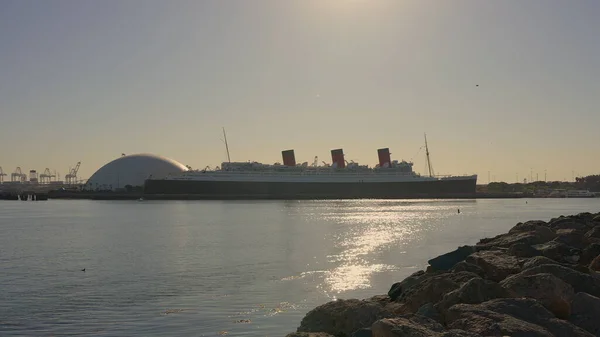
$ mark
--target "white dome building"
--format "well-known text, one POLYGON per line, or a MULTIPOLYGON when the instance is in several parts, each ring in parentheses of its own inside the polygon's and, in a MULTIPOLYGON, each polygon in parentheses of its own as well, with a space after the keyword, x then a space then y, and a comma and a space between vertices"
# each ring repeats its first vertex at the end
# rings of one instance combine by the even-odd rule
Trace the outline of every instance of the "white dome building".
POLYGON ((144 185, 144 181, 151 176, 154 178, 162 178, 170 174, 176 174, 189 170, 186 166, 172 159, 150 154, 134 154, 120 157, 106 164, 96 171, 88 180, 85 186, 86 190, 113 190, 131 187, 140 187, 144 185))

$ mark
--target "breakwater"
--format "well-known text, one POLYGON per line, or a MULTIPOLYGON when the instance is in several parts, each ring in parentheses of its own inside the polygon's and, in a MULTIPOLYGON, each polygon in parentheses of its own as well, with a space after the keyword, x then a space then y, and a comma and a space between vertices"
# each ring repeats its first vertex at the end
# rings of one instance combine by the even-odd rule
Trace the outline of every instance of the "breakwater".
POLYGON ((308 312, 295 332, 287 337, 310 336, 314 337, 343 336, 349 337, 434 336, 446 337, 495 336, 600 336, 600 214, 582 213, 575 215, 558 217, 547 221, 533 220, 517 224, 507 233, 481 240, 473 246, 463 246, 428 261, 429 267, 393 284, 387 294, 364 299, 342 299, 324 304, 308 312))

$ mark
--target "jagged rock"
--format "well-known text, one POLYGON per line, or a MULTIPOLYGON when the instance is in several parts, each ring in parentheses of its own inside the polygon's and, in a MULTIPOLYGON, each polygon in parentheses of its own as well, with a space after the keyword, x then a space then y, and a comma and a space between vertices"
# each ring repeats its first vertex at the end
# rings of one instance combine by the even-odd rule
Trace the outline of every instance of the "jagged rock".
POLYGON ((581 259, 579 260, 579 264, 584 265, 587 267, 596 256, 600 255, 600 243, 590 243, 584 250, 583 248, 581 259))
POLYGON ((566 283, 559 278, 549 273, 541 273, 533 275, 526 275, 518 274, 510 276, 501 282, 500 285, 515 295, 521 297, 527 297, 536 299, 557 317, 562 319, 566 319, 570 316, 571 310, 570 304, 575 293, 572 286, 566 283))
POLYGON ((578 249, 583 249, 588 244, 588 240, 585 236, 586 232, 582 230, 572 229, 559 229, 556 231, 557 237, 552 241, 555 241, 570 246, 574 247, 578 249))
POLYGON ((591 263, 589 264, 589 268, 591 271, 600 272, 600 255, 597 256, 597 257, 593 259, 591 263))
POLYGON ((433 303, 430 302, 423 305, 419 308, 415 314, 416 315, 418 315, 426 317, 434 320, 437 322, 441 322, 441 316, 437 309, 435 308, 433 303))
POLYGON ((417 284, 408 289, 396 300, 402 303, 401 313, 414 313, 423 305, 430 302, 435 303, 442 299, 443 295, 458 288, 464 283, 478 275, 468 272, 459 272, 455 273, 446 273, 427 277, 417 284))
POLYGON ((445 271, 449 270, 453 267, 458 263, 465 260, 466 257, 475 252, 474 247, 470 246, 462 246, 451 252, 441 255, 428 261, 429 265, 433 267, 436 270, 441 270, 445 271))
POLYGON ((551 241, 546 243, 532 246, 537 250, 544 256, 559 262, 577 262, 581 255, 581 250, 575 248, 567 245, 563 243, 555 241, 551 241))
POLYGON ((590 224, 588 225, 587 221, 583 218, 579 216, 570 216, 566 217, 560 217, 556 219, 552 219, 548 224, 549 227, 555 230, 562 229, 569 229, 586 230, 593 225, 590 224))
POLYGON ((551 259, 544 256, 537 256, 532 258, 525 261, 522 267, 523 270, 531 268, 536 266, 548 264, 560 264, 556 261, 551 259))
POLYGON ((584 236, 589 240, 595 242, 600 242, 600 225, 596 225, 596 226, 587 232, 586 232, 584 236))
POLYGON ((556 235, 552 229, 544 226, 534 226, 531 231, 523 231, 515 230, 506 234, 501 234, 495 237, 480 240, 476 247, 482 247, 507 248, 516 243, 522 243, 532 245, 544 243, 554 239, 556 235))
POLYGON ((588 332, 568 322, 558 319, 538 302, 534 299, 524 298, 512 298, 508 299, 497 299, 478 304, 458 304, 451 307, 446 315, 448 328, 459 329, 479 334, 481 336, 497 336, 528 337, 532 336, 547 337, 562 336, 593 337, 588 332))
POLYGON ((414 337, 439 336, 439 333, 444 332, 444 327, 438 323, 428 318, 416 316, 404 316, 406 317, 401 317, 385 319, 380 320, 374 323, 372 326, 373 337, 400 337, 398 336, 414 337))
POLYGON ((522 242, 519 242, 514 244, 510 246, 507 252, 508 254, 516 257, 520 257, 525 258, 537 256, 541 254, 541 253, 530 245, 522 242))
POLYGON ((291 333, 285 336, 288 337, 334 337, 336 336, 327 333, 317 332, 309 332, 311 333, 303 332, 294 332, 296 333, 291 333))
POLYGON ((498 282, 510 275, 518 273, 521 271, 521 259, 508 255, 501 251, 497 250, 493 250, 489 251, 481 251, 473 254, 466 258, 466 262, 474 264, 480 267, 484 270, 485 276, 488 279, 498 282))
POLYGON ((572 302, 572 312, 569 321, 579 327, 582 328, 598 337, 600 336, 600 298, 584 293, 580 292, 575 295, 572 302))
POLYGON ((600 279, 595 278, 589 274, 585 274, 570 268, 556 264, 548 264, 546 265, 541 265, 523 270, 520 274, 525 276, 543 273, 548 273, 554 275, 573 287, 575 292, 585 292, 595 296, 600 296, 600 279))
POLYGON ((375 301, 367 300, 350 299, 348 300, 342 300, 332 301, 317 307, 306 314, 296 332, 323 332, 335 335, 342 335, 349 336, 354 332, 362 328, 366 328, 370 326, 379 319, 393 316, 390 312, 379 303, 375 301))
POLYGON ((397 299, 404 291, 416 284, 424 277, 426 273, 422 270, 412 274, 406 278, 402 281, 393 284, 388 292, 388 296, 390 297, 392 301, 397 299))
POLYGON ((547 227, 548 225, 545 221, 539 220, 531 220, 524 223, 519 223, 509 230, 509 233, 526 232, 534 231, 539 227, 547 227))
POLYGON ((497 283, 489 280, 485 280, 481 278, 473 278, 465 283, 459 288, 446 294, 440 302, 436 304, 436 308, 439 312, 444 313, 451 307, 456 304, 462 303, 471 304, 478 304, 492 299, 509 297, 510 293, 497 283))
POLYGON ((484 270, 480 267, 476 265, 464 261, 457 263, 451 270, 451 272, 455 273, 460 272, 470 272, 478 275, 479 276, 483 277, 485 274, 484 270))
POLYGON ((595 216, 594 216, 592 220, 592 221, 597 222, 599 222, 600 224, 600 214, 599 214, 595 216))

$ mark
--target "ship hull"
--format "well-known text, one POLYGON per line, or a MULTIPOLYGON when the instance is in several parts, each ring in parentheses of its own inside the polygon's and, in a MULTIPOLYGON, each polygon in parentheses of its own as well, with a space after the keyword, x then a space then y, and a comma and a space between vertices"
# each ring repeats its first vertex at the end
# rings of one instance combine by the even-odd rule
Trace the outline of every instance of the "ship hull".
POLYGON ((475 197, 476 189, 476 178, 466 178, 464 179, 436 180, 412 182, 376 182, 372 183, 358 182, 336 182, 332 183, 312 182, 280 182, 232 181, 212 181, 202 180, 198 181, 182 180, 145 180, 144 196, 149 199, 192 199, 225 200, 272 199, 290 200, 321 199, 398 199, 421 198, 470 198, 475 197))

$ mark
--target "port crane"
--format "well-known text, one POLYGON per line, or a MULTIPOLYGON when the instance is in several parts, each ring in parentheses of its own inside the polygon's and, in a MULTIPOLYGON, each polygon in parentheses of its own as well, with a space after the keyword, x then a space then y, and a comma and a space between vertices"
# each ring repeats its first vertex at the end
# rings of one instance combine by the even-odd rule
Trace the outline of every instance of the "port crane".
POLYGON ((7 176, 7 174, 5 174, 1 166, 0 169, 0 184, 3 183, 4 176, 7 176))
POLYGON ((39 179, 40 177, 40 181, 43 185, 45 183, 49 183, 53 180, 51 179, 56 177, 56 175, 51 173, 49 169, 50 168, 46 168, 42 174, 40 174, 39 179))
POLYGON ((66 184, 76 184, 77 182, 77 174, 81 164, 81 162, 77 162, 76 167, 70 170, 69 175, 68 173, 65 177, 65 180, 66 184))
POLYGON ((23 173, 20 167, 17 167, 13 173, 11 173, 11 182, 22 182, 26 181, 27 175, 23 173))

